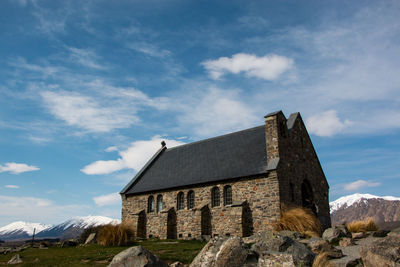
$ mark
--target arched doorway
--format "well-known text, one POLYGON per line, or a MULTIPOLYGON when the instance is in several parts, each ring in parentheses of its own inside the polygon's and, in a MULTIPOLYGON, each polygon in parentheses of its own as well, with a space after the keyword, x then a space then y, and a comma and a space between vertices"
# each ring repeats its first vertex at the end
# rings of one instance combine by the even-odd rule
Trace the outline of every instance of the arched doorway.
POLYGON ((177 239, 177 216, 174 208, 172 208, 168 211, 167 220, 167 239, 177 239))
POLYGON ((306 179, 305 178, 301 186, 302 199, 302 203, 303 207, 306 207, 309 203, 310 197, 312 201, 313 200, 314 200, 312 188, 309 181, 306 179))
POLYGON ((211 220, 211 213, 209 208, 208 205, 205 205, 201 210, 201 234, 202 236, 205 235, 211 236, 212 231, 211 220))
POLYGON ((142 238, 146 238, 146 214, 144 210, 142 210, 138 215, 137 232, 137 237, 142 238))

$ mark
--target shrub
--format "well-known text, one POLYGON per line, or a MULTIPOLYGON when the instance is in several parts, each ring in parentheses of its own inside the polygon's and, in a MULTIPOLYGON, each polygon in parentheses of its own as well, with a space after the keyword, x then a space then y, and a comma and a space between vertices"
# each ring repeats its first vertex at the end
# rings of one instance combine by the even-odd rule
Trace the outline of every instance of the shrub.
POLYGON ((307 236, 316 236, 320 237, 322 233, 322 227, 320 222, 318 218, 313 214, 311 210, 300 207, 293 207, 289 208, 281 207, 281 217, 279 221, 274 225, 275 230, 279 231, 286 230, 294 231, 299 232, 307 236))
POLYGON ((129 244, 134 241, 134 233, 133 229, 125 224, 123 224, 115 225, 109 224, 102 226, 99 230, 97 239, 97 243, 104 246, 124 246, 129 244))
POLYGON ((318 255, 317 256, 314 260, 312 267, 336 267, 336 265, 330 262, 329 261, 329 257, 327 252, 325 252, 318 255))
POLYGON ((373 218, 366 218, 368 219, 357 221, 353 221, 349 223, 346 224, 347 227, 350 232, 360 232, 373 231, 377 231, 378 229, 378 227, 373 218))

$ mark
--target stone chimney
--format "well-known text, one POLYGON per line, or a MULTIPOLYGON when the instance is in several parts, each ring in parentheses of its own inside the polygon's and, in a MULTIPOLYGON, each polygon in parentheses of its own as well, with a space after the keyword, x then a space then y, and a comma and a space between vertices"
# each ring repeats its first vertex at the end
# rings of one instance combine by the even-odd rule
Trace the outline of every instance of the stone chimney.
POLYGON ((270 161, 273 160, 281 159, 283 155, 282 150, 284 146, 283 143, 288 135, 288 131, 286 123, 286 119, 282 111, 278 111, 265 115, 265 127, 266 143, 267 165, 270 165, 270 161))

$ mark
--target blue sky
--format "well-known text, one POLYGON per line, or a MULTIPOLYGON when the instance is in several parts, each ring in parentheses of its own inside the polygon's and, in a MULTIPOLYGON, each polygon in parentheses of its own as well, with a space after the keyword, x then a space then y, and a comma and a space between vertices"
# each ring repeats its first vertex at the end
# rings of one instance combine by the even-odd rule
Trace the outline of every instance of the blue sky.
POLYGON ((0 6, 0 226, 18 220, 48 223, 58 223, 73 216, 100 215, 120 218, 120 202, 118 193, 159 147, 162 139, 169 147, 263 124, 263 115, 281 109, 287 115, 299 111, 305 121, 331 188, 330 200, 356 192, 399 196, 400 118, 400 5, 398 1, 128 1, 71 1, 3 0, 0 6))

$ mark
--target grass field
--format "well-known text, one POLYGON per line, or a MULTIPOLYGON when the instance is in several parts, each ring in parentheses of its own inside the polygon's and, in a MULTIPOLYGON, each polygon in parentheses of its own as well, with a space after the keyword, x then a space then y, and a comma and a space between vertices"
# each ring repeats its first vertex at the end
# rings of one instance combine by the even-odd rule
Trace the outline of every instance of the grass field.
MULTIPOLYGON (((66 248, 56 247, 51 247, 47 249, 30 248, 20 252, 5 254, 7 255, 0 254, 0 265, 6 265, 13 255, 18 254, 22 257, 23 263, 15 266, 90 266, 107 266, 114 256, 128 247, 106 247, 98 245, 89 245, 87 246, 82 246, 66 248)), ((169 263, 179 261, 186 264, 191 262, 206 243, 198 241, 168 240, 146 240, 136 242, 130 246, 141 245, 150 251, 169 263)))

